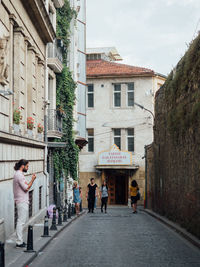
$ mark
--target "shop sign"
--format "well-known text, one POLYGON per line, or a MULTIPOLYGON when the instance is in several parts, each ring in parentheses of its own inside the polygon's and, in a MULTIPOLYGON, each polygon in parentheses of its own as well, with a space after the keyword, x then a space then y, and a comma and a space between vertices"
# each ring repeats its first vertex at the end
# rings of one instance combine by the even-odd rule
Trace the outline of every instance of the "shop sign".
POLYGON ((132 165, 132 153, 127 151, 122 151, 115 145, 113 145, 109 151, 103 151, 99 153, 99 160, 98 165, 132 165))

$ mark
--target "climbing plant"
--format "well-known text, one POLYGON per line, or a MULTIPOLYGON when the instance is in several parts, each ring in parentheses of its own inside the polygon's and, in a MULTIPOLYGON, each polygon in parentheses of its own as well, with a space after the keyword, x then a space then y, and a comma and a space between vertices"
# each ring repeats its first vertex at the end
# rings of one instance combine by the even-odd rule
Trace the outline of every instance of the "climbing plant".
POLYGON ((70 23, 73 17, 76 16, 76 12, 71 8, 68 0, 64 0, 65 4, 62 8, 57 10, 57 37, 63 40, 64 45, 65 49, 63 49, 63 64, 64 66, 62 72, 56 76, 57 84, 56 92, 57 110, 62 111, 63 115, 63 136, 60 141, 66 143, 66 147, 62 148, 57 148, 53 150, 54 171, 56 179, 60 179, 64 173, 67 178, 70 174, 72 178, 77 180, 77 176, 78 154, 79 150, 75 142, 75 138, 73 132, 73 121, 74 123, 73 115, 73 111, 75 103, 75 94, 76 84, 73 79, 71 73, 66 65, 67 53, 67 49, 69 45, 70 29, 70 23))
POLYGON ((190 45, 188 50, 172 72, 169 76, 164 86, 165 94, 165 99, 167 107, 167 116, 166 125, 169 130, 173 136, 177 138, 180 135, 184 136, 190 129, 199 122, 200 116, 200 51, 200 34, 190 45))

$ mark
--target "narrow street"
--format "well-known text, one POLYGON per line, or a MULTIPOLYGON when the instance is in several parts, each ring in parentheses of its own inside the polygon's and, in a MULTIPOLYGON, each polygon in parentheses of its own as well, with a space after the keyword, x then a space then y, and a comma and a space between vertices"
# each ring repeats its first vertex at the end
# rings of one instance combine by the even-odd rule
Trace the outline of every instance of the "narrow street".
POLYGON ((141 266, 163 266, 161 267, 170 266, 196 266, 200 266, 200 251, 172 230, 144 212, 140 211, 136 214, 132 214, 130 209, 123 207, 108 208, 108 214, 102 214, 98 208, 94 214, 87 214, 77 220, 53 240, 50 244, 29 266, 34 267, 42 266, 55 267, 107 267, 114 266, 118 267, 141 266))

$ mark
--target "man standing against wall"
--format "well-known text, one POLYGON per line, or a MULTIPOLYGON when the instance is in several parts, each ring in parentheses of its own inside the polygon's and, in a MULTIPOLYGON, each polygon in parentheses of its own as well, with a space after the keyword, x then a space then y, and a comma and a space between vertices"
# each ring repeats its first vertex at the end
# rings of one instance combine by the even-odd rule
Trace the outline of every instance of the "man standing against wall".
POLYGON ((17 239, 16 240, 16 247, 18 248, 22 248, 26 246, 26 245, 23 241, 23 228, 26 222, 28 213, 29 203, 29 196, 28 192, 30 189, 33 183, 36 178, 35 174, 32 175, 32 179, 28 184, 23 173, 28 171, 29 166, 29 162, 27 160, 21 159, 20 161, 16 163, 14 168, 16 171, 14 176, 13 185, 14 199, 17 207, 18 219, 17 218, 16 235, 17 239))

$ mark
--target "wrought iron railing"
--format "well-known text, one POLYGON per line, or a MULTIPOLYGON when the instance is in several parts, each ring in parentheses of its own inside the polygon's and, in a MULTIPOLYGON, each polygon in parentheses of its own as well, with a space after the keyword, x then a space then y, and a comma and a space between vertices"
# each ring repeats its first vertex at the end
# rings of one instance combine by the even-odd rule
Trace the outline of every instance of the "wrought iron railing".
POLYGON ((56 110, 54 109, 48 109, 48 131, 56 131, 62 133, 63 116, 56 110))

